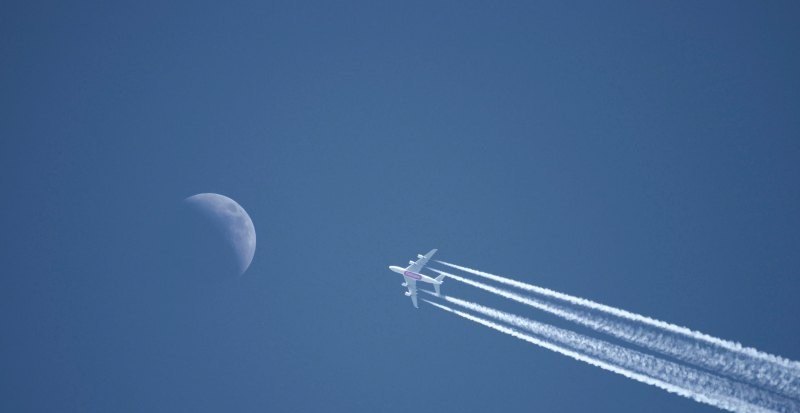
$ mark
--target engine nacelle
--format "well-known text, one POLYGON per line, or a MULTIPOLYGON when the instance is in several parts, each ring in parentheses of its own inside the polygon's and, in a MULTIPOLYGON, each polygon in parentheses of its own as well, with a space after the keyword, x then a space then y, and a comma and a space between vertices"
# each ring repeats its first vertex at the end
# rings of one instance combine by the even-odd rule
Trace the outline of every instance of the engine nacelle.
POLYGON ((402 287, 406 287, 409 285, 406 283, 402 283, 401 285, 402 287))
POLYGON ((420 254, 417 255, 417 256, 419 259, 424 258, 424 256, 420 254))
POLYGON ((415 262, 412 260, 410 260, 409 263, 409 265, 413 265, 415 262))
POLYGON ((403 294, 407 297, 410 297, 411 295, 411 293, 410 292, 406 292, 403 294))

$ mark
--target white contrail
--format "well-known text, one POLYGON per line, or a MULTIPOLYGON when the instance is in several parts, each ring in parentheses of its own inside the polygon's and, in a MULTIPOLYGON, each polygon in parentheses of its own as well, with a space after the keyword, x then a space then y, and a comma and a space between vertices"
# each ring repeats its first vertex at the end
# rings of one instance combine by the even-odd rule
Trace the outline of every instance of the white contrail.
MULTIPOLYGON (((694 400, 736 412, 797 412, 800 407, 796 402, 766 391, 659 358, 546 324, 540 323, 477 304, 451 297, 442 297, 447 301, 498 320, 529 331, 535 335, 530 336, 510 328, 487 321, 480 323, 495 329, 512 335, 535 344, 641 382, 647 383, 694 400)), ((458 310, 444 308, 463 317, 476 321, 477 318, 466 313, 460 314, 458 310)))
POLYGON ((706 395, 713 394, 737 399, 775 411, 800 411, 800 406, 796 402, 765 390, 676 363, 662 359, 614 344, 542 323, 467 301, 451 297, 443 297, 449 302, 523 329, 573 348, 575 350, 595 356, 650 376, 689 388, 706 395))
MULTIPOLYGON (((696 384, 680 385, 617 365, 612 361, 599 358, 582 352, 577 348, 571 349, 561 345, 523 333, 515 329, 427 300, 422 300, 426 302, 451 313, 530 343, 586 363, 640 382, 654 386, 675 394, 703 403, 734 412, 745 413, 791 412, 791 406, 785 409, 779 407, 776 409, 764 407, 759 404, 755 404, 733 397, 722 394, 706 394, 695 389, 696 384)), ((593 343, 587 346, 590 351, 596 353, 597 349, 592 347, 593 343)), ((690 381, 697 382, 699 377, 692 376, 690 381)), ((667 370, 661 375, 671 375, 672 371, 667 370)))
POLYGON ((784 366, 786 368, 800 370, 800 363, 798 362, 760 351, 754 348, 745 347, 738 343, 722 339, 684 327, 595 302, 590 300, 570 295, 496 275, 446 262, 442 261, 436 261, 444 265, 527 291, 568 302, 572 304, 581 306, 654 327, 685 336, 759 359, 784 366))
POLYGON ((620 339, 707 369, 795 398, 800 398, 800 374, 795 370, 729 351, 725 349, 716 348, 676 336, 662 334, 651 329, 644 328, 638 323, 630 324, 572 308, 553 304, 532 297, 528 297, 449 273, 433 270, 455 280, 538 309, 620 339))

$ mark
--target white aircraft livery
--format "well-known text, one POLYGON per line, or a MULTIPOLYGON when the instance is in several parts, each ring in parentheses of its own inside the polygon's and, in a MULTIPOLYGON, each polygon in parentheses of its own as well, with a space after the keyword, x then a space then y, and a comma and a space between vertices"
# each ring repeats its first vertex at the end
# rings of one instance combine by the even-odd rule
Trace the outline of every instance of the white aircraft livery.
POLYGON ((416 282, 419 281, 433 284, 436 294, 440 295, 440 285, 443 283, 444 273, 435 278, 424 275, 420 273, 421 270, 437 251, 436 248, 424 255, 417 254, 418 261, 409 261, 409 266, 405 268, 390 265, 389 269, 394 272, 403 275, 405 281, 401 286, 409 288, 405 295, 410 297, 415 308, 418 308, 416 282))

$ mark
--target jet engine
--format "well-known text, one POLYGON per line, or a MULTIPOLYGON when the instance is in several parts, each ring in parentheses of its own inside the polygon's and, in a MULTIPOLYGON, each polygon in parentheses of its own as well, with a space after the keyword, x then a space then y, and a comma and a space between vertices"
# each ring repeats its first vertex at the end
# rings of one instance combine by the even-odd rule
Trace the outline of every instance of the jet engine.
POLYGON ((419 254, 416 256, 420 259, 424 258, 424 256, 420 254, 419 254))
POLYGON ((407 297, 410 297, 411 295, 411 293, 410 292, 406 292, 403 294, 407 297))
POLYGON ((402 287, 406 287, 409 285, 406 283, 402 283, 401 285, 402 287))
POLYGON ((415 262, 412 260, 410 260, 409 263, 409 265, 413 265, 415 262))

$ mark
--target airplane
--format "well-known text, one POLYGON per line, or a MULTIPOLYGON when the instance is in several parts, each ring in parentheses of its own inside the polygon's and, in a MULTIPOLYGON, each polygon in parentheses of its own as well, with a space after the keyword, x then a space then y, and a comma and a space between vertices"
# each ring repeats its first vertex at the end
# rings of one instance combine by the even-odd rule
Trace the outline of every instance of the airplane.
POLYGON ((443 283, 444 273, 435 278, 430 277, 419 273, 426 264, 438 250, 434 249, 424 255, 417 254, 418 261, 409 261, 409 266, 405 268, 397 266, 389 266, 389 270, 403 275, 405 282, 401 286, 409 288, 405 295, 410 297, 415 308, 418 308, 416 282, 420 281, 433 284, 437 297, 440 293, 440 285, 443 283))

